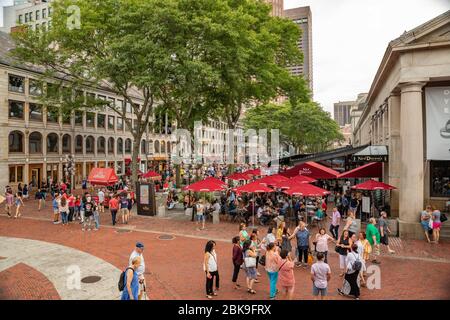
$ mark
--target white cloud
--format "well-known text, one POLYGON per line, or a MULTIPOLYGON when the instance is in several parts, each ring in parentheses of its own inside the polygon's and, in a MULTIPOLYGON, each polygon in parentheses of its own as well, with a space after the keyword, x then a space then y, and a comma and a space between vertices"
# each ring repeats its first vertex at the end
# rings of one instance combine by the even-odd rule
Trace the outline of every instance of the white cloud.
POLYGON ((312 13, 314 98, 324 106, 328 111, 332 112, 333 103, 339 101, 354 100, 357 94, 368 91, 389 41, 394 39, 401 35, 404 31, 412 29, 425 22, 450 9, 450 0, 301 0, 284 0, 285 9, 303 6, 310 6, 312 13))

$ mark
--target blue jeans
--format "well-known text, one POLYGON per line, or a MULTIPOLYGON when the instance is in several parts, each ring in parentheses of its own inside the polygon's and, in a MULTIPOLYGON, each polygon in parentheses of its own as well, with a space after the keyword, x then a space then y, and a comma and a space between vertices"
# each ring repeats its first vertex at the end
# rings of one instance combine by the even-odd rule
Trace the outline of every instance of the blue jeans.
POLYGON ((278 278, 278 272, 267 272, 269 278, 270 286, 270 298, 275 298, 276 292, 276 286, 278 278))
POLYGON ((95 227, 97 229, 99 229, 100 224, 99 217, 99 213, 94 213, 95 227))
POLYGON ((68 216, 67 212, 61 212, 61 216, 62 222, 63 224, 67 224, 68 222, 68 216))

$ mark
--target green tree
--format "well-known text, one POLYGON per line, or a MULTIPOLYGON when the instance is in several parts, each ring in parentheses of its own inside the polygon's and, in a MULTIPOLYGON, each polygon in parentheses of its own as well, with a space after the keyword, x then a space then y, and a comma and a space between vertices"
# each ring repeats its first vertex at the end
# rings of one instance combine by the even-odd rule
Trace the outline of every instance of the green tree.
MULTIPOLYGON (((61 90, 56 90, 56 95, 45 95, 43 99, 50 101, 65 114, 81 109, 92 109, 108 106, 124 119, 125 124, 132 133, 134 139, 132 157, 132 181, 137 182, 137 161, 141 138, 147 128, 156 105, 164 96, 166 92, 176 78, 172 67, 174 58, 183 57, 186 51, 177 41, 191 32, 187 25, 178 23, 186 13, 179 10, 179 4, 188 1, 178 0, 59 0, 52 3, 53 10, 52 27, 48 32, 36 31, 26 29, 13 35, 17 45, 12 54, 21 61, 45 67, 45 76, 62 79, 60 85, 68 88, 69 93, 61 98, 61 90), (135 126, 128 119, 125 108, 94 99, 86 101, 72 94, 90 86, 99 87, 106 87, 112 92, 122 97, 124 101, 129 103, 135 116, 135 126), (68 8, 73 5, 78 6, 80 14, 80 28, 68 28, 68 8)), ((188 60, 187 75, 196 70, 201 74, 203 84, 209 81, 205 74, 203 65, 197 65, 195 59, 188 60)), ((182 117, 191 117, 190 112, 185 112, 182 117)), ((200 84, 194 81, 196 89, 201 88, 200 84)))
POLYGON ((293 106, 289 101, 281 105, 276 105, 271 103, 258 106, 247 111, 244 121, 246 129, 279 129, 282 140, 295 147, 298 152, 307 153, 319 152, 328 149, 335 142, 344 140, 338 125, 332 118, 329 113, 325 111, 316 102, 297 103, 293 106))

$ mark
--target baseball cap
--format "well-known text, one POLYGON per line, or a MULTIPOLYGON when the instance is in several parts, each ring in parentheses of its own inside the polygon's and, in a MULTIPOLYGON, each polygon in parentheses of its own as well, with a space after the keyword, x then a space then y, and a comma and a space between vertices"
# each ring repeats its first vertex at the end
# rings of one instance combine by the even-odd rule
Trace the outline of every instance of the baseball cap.
POLYGON ((136 245, 137 248, 144 248, 144 244, 141 242, 137 242, 136 245))

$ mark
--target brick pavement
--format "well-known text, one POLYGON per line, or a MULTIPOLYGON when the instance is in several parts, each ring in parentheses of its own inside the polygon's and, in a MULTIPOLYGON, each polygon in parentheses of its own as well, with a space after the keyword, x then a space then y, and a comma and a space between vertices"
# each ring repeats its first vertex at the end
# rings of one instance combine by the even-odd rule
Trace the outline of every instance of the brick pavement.
MULTIPOLYGON (((82 232, 78 225, 73 224, 67 227, 52 224, 47 221, 31 219, 9 219, 2 215, 0 219, 0 236, 34 239, 59 244, 86 252, 110 263, 120 269, 124 268, 136 241, 143 241, 146 245, 144 256, 146 261, 147 269, 146 277, 151 299, 205 299, 204 292, 205 280, 201 265, 205 240, 192 237, 177 236, 171 241, 158 240, 159 233, 135 231, 119 233, 116 228, 103 228, 96 232, 82 232)), ((444 260, 426 261, 409 257, 401 258, 393 256, 383 256, 381 267, 381 290, 362 289, 362 299, 450 299, 450 261, 444 260)), ((218 242, 219 269, 222 283, 218 298, 246 300, 251 299, 268 299, 268 279, 263 273, 260 283, 255 285, 256 295, 250 295, 243 290, 233 290, 230 279, 232 273, 231 256, 232 244, 228 242, 218 242)), ((311 299, 311 283, 309 279, 309 270, 295 269, 296 280, 295 299, 311 299)), ((330 263, 333 273, 329 288, 330 299, 346 299, 337 295, 336 290, 341 285, 341 280, 338 276, 338 257, 334 252, 330 254, 330 263)), ((153 228, 160 227, 163 234, 169 231, 185 232, 185 229, 177 229, 178 222, 165 219, 136 218, 136 220, 146 220, 153 228)), ((228 233, 235 234, 236 226, 225 224, 217 226, 220 237, 231 238, 228 233)), ((193 235, 197 232, 192 224, 188 223, 193 235)), ((240 273, 240 284, 244 283, 243 273, 240 273)), ((436 250, 442 250, 447 246, 439 245, 436 250)), ((24 274, 18 273, 19 278, 27 278, 24 274)), ((9 299, 18 297, 9 293, 9 299)))
POLYGON ((54 286, 44 275, 33 268, 24 264, 20 263, 1 272, 0 273, 0 300, 59 300, 60 298, 54 286))

